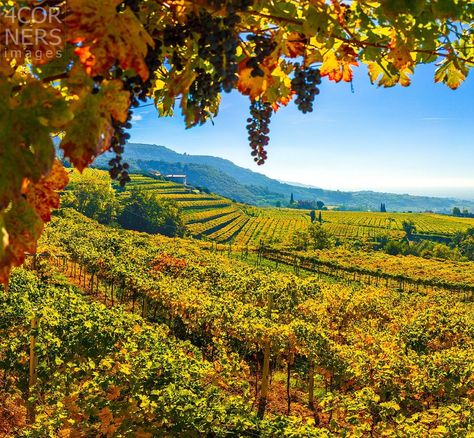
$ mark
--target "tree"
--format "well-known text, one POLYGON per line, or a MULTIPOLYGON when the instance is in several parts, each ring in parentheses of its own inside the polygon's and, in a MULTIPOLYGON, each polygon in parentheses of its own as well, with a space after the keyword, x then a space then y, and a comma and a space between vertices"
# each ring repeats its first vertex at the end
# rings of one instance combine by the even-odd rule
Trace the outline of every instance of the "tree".
POLYGON ((299 209, 303 209, 310 210, 315 208, 315 202, 312 200, 298 200, 296 203, 295 207, 299 209))
POLYGON ((298 230, 293 234, 292 239, 292 248, 298 250, 314 249, 315 250, 331 248, 334 244, 333 240, 333 236, 327 231, 318 223, 313 223, 305 230, 298 230))
POLYGON ((384 244, 383 249, 387 254, 392 255, 397 255, 402 254, 407 251, 408 247, 408 244, 405 240, 405 242, 393 240, 387 240, 389 241, 384 244))
POLYGON ((452 211, 452 215, 458 217, 462 216, 460 208, 456 207, 454 207, 452 211))
POLYGON ((411 238, 416 230, 416 227, 413 221, 409 220, 408 221, 404 221, 402 222, 402 226, 406 234, 407 239, 411 238))
POLYGON ((320 201, 317 201, 316 206, 317 210, 322 210, 326 207, 325 206, 324 202, 320 201))
POLYGON ((309 242, 309 236, 306 230, 296 230, 291 237, 291 245, 292 249, 299 250, 305 250, 308 248, 309 242))
POLYGON ((452 246, 459 248, 460 253, 465 257, 470 260, 474 260, 474 228, 472 227, 463 232, 456 233, 452 240, 452 246))
POLYGON ((329 248, 333 246, 333 239, 331 234, 323 228, 320 224, 316 223, 311 225, 308 229, 309 241, 312 249, 324 249, 329 248))
POLYGON ((121 214, 118 219, 119 223, 125 228, 138 231, 154 234, 159 233, 171 237, 184 235, 185 230, 179 209, 174 202, 159 199, 154 195, 146 191, 138 190, 132 190, 130 196, 127 200, 121 214))
POLYGON ((263 0, 193 1, 50 0, 42 2, 1 1, 2 29, 7 29, 9 37, 1 37, 0 84, 0 235, 0 281, 7 282, 11 267, 23 263, 25 251, 32 251, 53 208, 58 208, 59 198, 56 192, 67 186, 67 174, 54 156, 53 137, 60 135, 59 147, 74 167, 81 171, 106 150, 112 149, 117 156, 110 161, 110 175, 124 184, 129 180, 128 169, 122 158, 135 107, 152 98, 161 116, 168 116, 180 109, 187 127, 200 125, 218 115, 221 93, 235 89, 249 98, 250 114, 247 126, 253 156, 258 165, 266 161, 270 121, 273 113, 293 100, 303 113, 311 112, 322 78, 337 82, 351 82, 354 67, 366 64, 370 82, 385 87, 410 85, 410 76, 418 64, 436 64, 435 80, 455 89, 463 82, 473 64, 471 24, 474 20, 474 12, 470 1, 436 1, 310 1, 288 0, 273 2, 263 0))
POLYGON ((311 210, 310 213, 310 218, 312 223, 315 222, 316 219, 316 215, 315 210, 311 210))
POLYGON ((209 190, 207 187, 197 187, 195 188, 201 192, 208 194, 211 194, 210 188, 209 190))
POLYGON ((65 192, 61 199, 63 207, 70 207, 75 209, 86 216, 105 224, 109 224, 114 221, 117 217, 119 206, 114 189, 112 188, 110 180, 104 172, 105 179, 99 171, 89 169, 81 177, 78 181, 71 184, 71 189, 65 192))
POLYGON ((293 192, 292 194, 291 192, 290 201, 290 205, 293 205, 295 203, 294 198, 293 192))
POLYGON ((381 203, 380 212, 384 212, 382 213, 386 212, 386 208, 385 203, 381 203))
POLYGON ((473 234, 466 236, 466 238, 461 242, 460 246, 460 250, 461 254, 465 256, 467 258, 472 261, 474 260, 474 232, 473 234))

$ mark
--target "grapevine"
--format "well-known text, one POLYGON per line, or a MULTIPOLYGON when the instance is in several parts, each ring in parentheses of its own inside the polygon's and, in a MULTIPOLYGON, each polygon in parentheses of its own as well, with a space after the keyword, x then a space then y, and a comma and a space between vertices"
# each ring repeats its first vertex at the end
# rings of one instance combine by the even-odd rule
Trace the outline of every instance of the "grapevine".
MULTIPOLYGON (((323 406, 326 413, 332 412, 336 420, 329 422, 326 415, 319 416, 319 425, 311 430, 316 434, 327 428, 332 434, 353 433, 368 423, 375 431, 402 430, 408 433, 411 427, 423 428, 433 409, 419 400, 431 400, 439 411, 436 424, 449 425, 453 420, 444 419, 443 412, 459 402, 460 392, 466 401, 465 410, 469 408, 472 388, 471 379, 458 379, 464 373, 468 373, 474 349, 468 328, 473 324, 469 303, 446 293, 433 290, 430 294, 401 294, 398 290, 318 281, 314 278, 301 278, 273 271, 256 270, 236 261, 198 249, 194 243, 183 240, 170 240, 157 236, 147 236, 103 227, 73 212, 63 211, 63 218, 57 218, 47 232, 45 246, 67 254, 67 261, 57 263, 72 280, 77 281, 95 297, 101 296, 108 302, 118 300, 135 308, 138 303, 149 303, 140 311, 150 318, 167 321, 174 329, 200 345, 218 344, 226 340, 233 351, 252 363, 253 359, 248 354, 258 344, 270 343, 272 359, 278 369, 293 356, 303 376, 311 366, 314 382, 322 382, 319 395, 308 394, 318 417, 315 406, 323 406), (357 420, 347 412, 347 402, 356 407, 357 420), (449 365, 451 372, 446 376, 444 367, 449 365), (443 317, 443 328, 435 322, 443 317), (396 375, 396 379, 386 379, 387 375, 396 375), (412 420, 414 411, 420 419, 412 420), (111 295, 110 284, 115 284, 111 295), (187 327, 181 333, 178 327, 187 327)), ((458 433, 468 427, 460 421, 456 426, 458 433)))

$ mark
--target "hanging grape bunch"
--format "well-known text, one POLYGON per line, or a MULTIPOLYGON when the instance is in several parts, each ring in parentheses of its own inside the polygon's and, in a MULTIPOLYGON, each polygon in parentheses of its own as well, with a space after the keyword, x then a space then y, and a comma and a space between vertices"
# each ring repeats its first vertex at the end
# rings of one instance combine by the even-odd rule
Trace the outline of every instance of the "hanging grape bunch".
POLYGON ((291 83, 293 91, 296 93, 297 97, 295 103, 298 107, 299 110, 305 114, 313 111, 313 106, 315 97, 319 92, 318 85, 321 85, 321 77, 319 69, 311 67, 305 68, 296 63, 295 68, 295 73, 291 83))
MULTIPOLYGON (((171 68, 181 72, 186 66, 185 49, 190 40, 196 41, 199 56, 204 62, 203 66, 195 69, 196 77, 189 87, 186 105, 193 111, 193 118, 190 122, 191 126, 204 123, 212 114, 211 109, 222 91, 229 92, 235 87, 238 79, 238 67, 237 50, 241 42, 238 26, 242 22, 239 13, 247 11, 252 4, 252 0, 210 0, 209 4, 224 13, 214 14, 202 10, 198 13, 192 12, 183 23, 165 28, 161 35, 161 39, 155 39, 155 50, 150 50, 146 60, 151 72, 160 67, 155 64, 163 50, 171 52, 168 58, 171 68)), ((272 113, 272 106, 256 98, 251 105, 251 116, 248 121, 249 140, 255 162, 260 165, 266 161, 267 153, 265 149, 269 143, 269 126, 272 113)), ((318 86, 321 82, 320 70, 313 68, 304 68, 295 63, 295 75, 291 83, 292 89, 297 95, 295 103, 303 113, 312 112, 315 95, 319 93, 318 86)), ((277 44, 269 33, 249 34, 246 38, 252 48, 252 55, 248 61, 252 78, 264 77, 263 64, 276 50, 277 44)), ((125 183, 128 177, 127 169, 121 164, 121 156, 128 134, 124 134, 124 126, 117 126, 115 146, 117 157, 110 162, 112 176, 125 183)), ((139 99, 143 101, 150 87, 150 80, 144 85, 139 77, 124 78, 125 89, 132 91, 132 106, 137 108, 139 99)), ((123 3, 137 13, 139 9, 137 1, 128 0, 123 3)), ((131 116, 125 126, 130 126, 131 116)))
POLYGON ((191 85, 188 94, 187 105, 194 110, 194 120, 190 121, 191 126, 204 123, 211 114, 210 108, 218 99, 219 94, 223 91, 230 92, 235 86, 238 79, 238 71, 237 52, 240 42, 238 26, 242 19, 237 13, 247 10, 253 2, 249 0, 241 0, 227 1, 218 0, 208 2, 219 10, 225 7, 225 12, 223 16, 213 15, 206 11, 202 11, 197 14, 193 13, 188 15, 186 24, 168 28, 163 32, 164 46, 174 49, 170 61, 171 66, 178 71, 183 70, 185 62, 180 52, 182 47, 186 46, 188 38, 197 42, 198 54, 206 67, 200 67, 195 70, 197 76, 191 85))
MULTIPOLYGON (((185 71, 188 61, 186 53, 191 40, 197 45, 199 58, 204 62, 194 70, 196 75, 189 87, 186 102, 192 116, 188 118, 188 127, 205 123, 215 112, 215 103, 218 102, 220 93, 229 92, 236 87, 239 69, 238 48, 242 44, 240 24, 242 20, 241 13, 248 11, 253 4, 253 0, 209 0, 208 3, 219 13, 212 13, 207 10, 193 11, 186 16, 186 20, 167 27, 154 39, 155 47, 149 51, 146 61, 150 71, 156 71, 159 66, 160 55, 165 54, 171 70, 177 72, 185 71)), ((258 164, 263 164, 268 156, 265 149, 269 143, 269 126, 273 107, 262 97, 252 98, 251 113, 247 126, 252 155, 258 164)), ((290 85, 296 96, 295 103, 303 113, 312 112, 314 99, 319 92, 318 86, 321 82, 321 76, 318 69, 295 64, 295 73, 290 85)), ((274 56, 277 45, 270 31, 247 35, 248 47, 250 54, 247 64, 251 69, 251 77, 256 79, 265 77, 264 64, 274 56)), ((131 112, 127 124, 117 126, 113 149, 117 155, 111 162, 111 175, 123 184, 128 180, 128 172, 121 162, 121 158, 128 135, 124 131, 129 128, 132 117, 131 112)), ((152 77, 144 84, 138 75, 132 78, 124 77, 124 88, 132 93, 132 107, 139 107, 139 101, 145 101, 151 86, 152 77)), ((121 7, 130 7, 136 15, 140 10, 138 1, 125 0, 121 7)))
MULTIPOLYGON (((203 66, 195 69, 196 77, 189 87, 187 99, 187 107, 192 109, 193 115, 190 125, 203 124, 212 114, 212 106, 218 99, 221 92, 230 92, 236 85, 238 78, 238 66, 237 51, 241 42, 239 26, 242 20, 239 13, 247 11, 252 4, 252 0, 210 0, 209 4, 223 13, 213 14, 207 11, 193 12, 188 15, 185 22, 165 28, 159 38, 154 38, 155 48, 149 50, 146 61, 150 71, 156 71, 159 66, 159 59, 164 51, 170 53, 168 60, 171 68, 176 71, 182 71, 186 67, 185 50, 191 39, 197 43, 199 57, 204 61, 203 66)), ((261 99, 252 99, 247 128, 249 135, 249 140, 255 162, 260 165, 266 161, 267 153, 265 149, 269 143, 269 126, 272 113, 272 106, 261 99)), ((319 92, 318 86, 321 82, 321 76, 318 69, 295 64, 295 73, 290 85, 296 96, 295 103, 303 113, 312 112, 314 99, 319 92)), ((263 66, 267 59, 273 55, 277 45, 270 33, 248 34, 246 38, 252 49, 252 54, 248 62, 253 79, 265 76, 263 66)), ((115 138, 112 143, 116 156, 110 163, 112 176, 123 184, 128 180, 127 166, 120 163, 125 144, 129 137, 124 131, 131 126, 132 112, 126 124, 117 124, 115 138)), ((132 78, 124 77, 124 88, 131 92, 133 108, 139 106, 139 101, 144 101, 151 86, 152 77, 144 84, 138 75, 132 78)), ((130 7, 136 14, 139 10, 139 1, 127 0, 121 5, 130 7)))
POLYGON ((267 153, 265 148, 269 143, 269 127, 273 110, 271 104, 262 102, 258 100, 251 102, 250 109, 250 113, 251 117, 247 119, 247 129, 249 134, 248 138, 252 149, 251 155, 254 157, 254 161, 259 165, 264 164, 267 158, 267 153))
POLYGON ((248 64, 252 69, 251 75, 254 77, 264 77, 264 72, 261 67, 266 58, 267 58, 272 54, 276 47, 276 43, 268 36, 262 35, 247 35, 247 41, 255 43, 255 55, 249 60, 248 64))
MULTIPOLYGON (((136 108, 140 106, 140 102, 146 102, 150 90, 155 76, 153 72, 150 76, 147 81, 143 81, 139 75, 131 76, 127 76, 121 68, 117 67, 114 71, 115 78, 123 80, 123 89, 130 92, 131 107, 128 112, 127 120, 124 124, 112 119, 112 125, 114 129, 114 133, 111 139, 109 150, 115 153, 115 157, 109 161, 109 173, 112 179, 117 180, 123 188, 130 180, 129 171, 129 165, 122 162, 122 156, 125 150, 125 146, 131 135, 125 131, 132 129, 133 112, 132 108, 136 108)), ((150 47, 145 58, 145 63, 149 71, 154 72, 161 66, 162 44, 161 40, 153 38, 154 48, 150 47)), ((117 6, 117 13, 128 7, 137 15, 140 9, 140 0, 126 0, 117 6)))
MULTIPOLYGON (((246 10, 252 4, 252 0, 242 0, 226 1, 218 0, 212 2, 217 9, 225 6, 227 15, 223 17, 214 16, 204 11, 198 14, 190 14, 186 23, 172 26, 165 29, 159 38, 154 38, 154 47, 149 49, 145 62, 150 72, 156 72, 161 65, 161 59, 164 47, 173 48, 173 52, 169 60, 171 66, 179 72, 185 68, 185 60, 180 52, 180 48, 185 47, 189 38, 196 39, 199 47, 199 56, 212 66, 212 70, 200 68, 196 69, 197 77, 190 86, 187 104, 195 109, 197 125, 205 122, 208 116, 208 109, 222 91, 230 92, 234 88, 238 78, 237 74, 238 66, 236 54, 239 43, 239 33, 235 28, 241 21, 238 13, 246 10)), ((123 187, 130 179, 128 172, 129 165, 121 162, 126 143, 130 138, 130 134, 126 133, 132 126, 133 113, 130 109, 127 122, 123 124, 113 121, 114 132, 110 149, 116 156, 109 161, 110 168, 109 172, 112 178, 118 180, 123 187)), ((125 90, 130 91, 132 108, 138 108, 141 102, 146 102, 154 79, 154 74, 145 82, 138 76, 129 77, 118 67, 115 72, 115 77, 123 81, 125 90)), ((117 7, 118 12, 128 7, 137 15, 140 9, 138 0, 126 0, 117 7)), ((98 85, 92 92, 99 92, 98 85)))
POLYGON ((197 77, 190 86, 188 98, 188 105, 194 107, 197 115, 196 120, 202 125, 205 121, 205 115, 209 107, 217 97, 220 91, 220 85, 215 76, 202 69, 196 69, 197 77))
MULTIPOLYGON (((248 120, 249 141, 255 161, 260 165, 266 161, 267 153, 265 149, 269 142, 269 126, 272 109, 271 105, 262 104, 258 101, 251 103, 251 116, 248 120)), ((318 85, 321 85, 321 75, 319 69, 311 67, 303 67, 298 63, 294 65, 295 69, 294 77, 291 82, 291 87, 297 97, 295 102, 299 110, 306 114, 308 112, 312 112, 315 97, 319 92, 318 85)), ((275 48, 275 43, 268 37, 264 35, 248 35, 247 40, 255 44, 255 55, 249 60, 248 65, 252 68, 251 77, 264 77, 264 72, 261 67, 266 58, 270 57, 275 48)))

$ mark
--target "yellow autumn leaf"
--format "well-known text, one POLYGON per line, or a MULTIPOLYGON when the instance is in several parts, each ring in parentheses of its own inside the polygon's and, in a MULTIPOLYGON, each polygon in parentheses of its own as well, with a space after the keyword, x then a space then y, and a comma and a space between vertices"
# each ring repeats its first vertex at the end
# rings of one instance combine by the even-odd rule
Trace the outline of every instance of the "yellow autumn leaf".
POLYGON ((130 375, 131 373, 131 366, 128 364, 119 364, 118 369, 120 372, 126 375, 130 375))

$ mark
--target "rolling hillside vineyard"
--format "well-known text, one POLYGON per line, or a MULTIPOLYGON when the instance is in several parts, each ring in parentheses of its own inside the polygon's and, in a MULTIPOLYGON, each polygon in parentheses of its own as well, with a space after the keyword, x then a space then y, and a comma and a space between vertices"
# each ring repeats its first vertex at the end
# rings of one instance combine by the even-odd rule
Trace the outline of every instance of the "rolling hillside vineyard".
MULTIPOLYGON (((159 172, 164 175, 173 174, 185 174, 188 185, 204 188, 238 202, 261 206, 269 206, 286 205, 292 194, 296 200, 308 201, 315 209, 319 200, 326 205, 352 211, 379 211, 382 203, 390 206, 390 211, 407 211, 422 212, 428 210, 444 213, 451 213, 453 208, 461 206, 471 211, 474 211, 474 201, 463 199, 461 205, 458 198, 437 197, 370 191, 355 191, 329 190, 317 187, 296 185, 271 178, 261 173, 236 165, 230 160, 210 155, 196 155, 192 153, 178 153, 166 147, 153 144, 139 144, 127 142, 123 156, 129 167, 129 172, 147 174, 159 172)), ((114 154, 106 153, 93 162, 93 167, 108 170, 108 163, 114 154)), ((310 207, 306 201, 306 209, 310 207)), ((145 113, 149 110, 144 108, 145 113)))
MULTIPOLYGON (((173 200, 181 209, 190 234, 197 237, 205 237, 211 240, 223 243, 231 242, 239 246, 258 246, 260 241, 271 244, 284 244, 289 242, 294 231, 307 227, 310 223, 309 210, 258 208, 236 203, 213 194, 196 193, 177 183, 156 179, 152 176, 134 175, 132 181, 127 185, 126 190, 141 189, 156 194, 159 198, 173 200)), ((469 219, 426 213, 387 213, 365 212, 323 211, 321 215, 323 227, 339 238, 374 238, 387 235, 404 236, 403 221, 413 220, 418 233, 425 236, 446 236, 465 231, 470 227, 474 227, 474 219, 469 219)), ((80 176, 76 174, 71 177, 73 188, 75 179, 80 180, 80 176)))
MULTIPOLYGON (((379 87, 409 86, 419 65, 438 83, 460 93, 474 62, 474 2, 461 0, 100 0, 0 0, 0 437, 120 438, 189 437, 474 437, 474 201, 365 191, 345 192, 280 182, 217 157, 180 155, 164 147, 133 143, 141 108, 149 107, 160 117, 182 117, 186 129, 202 125, 231 110, 224 100, 240 94, 246 98, 247 117, 242 120, 254 166, 264 166, 271 154, 271 127, 281 121, 273 116, 293 104, 303 115, 318 111, 318 100, 330 81, 352 87, 356 68, 368 73, 368 81, 379 87)), ((341 117, 326 129, 347 130, 347 120, 341 117)), ((370 126, 361 127, 353 136, 371 136, 370 126)), ((451 132, 464 129, 449 118, 451 132)), ((287 145, 288 154, 300 154, 298 147, 287 145)), ((400 132, 398 142, 408 141, 408 133, 400 132)), ((445 148, 463 149, 454 141, 445 148)))

